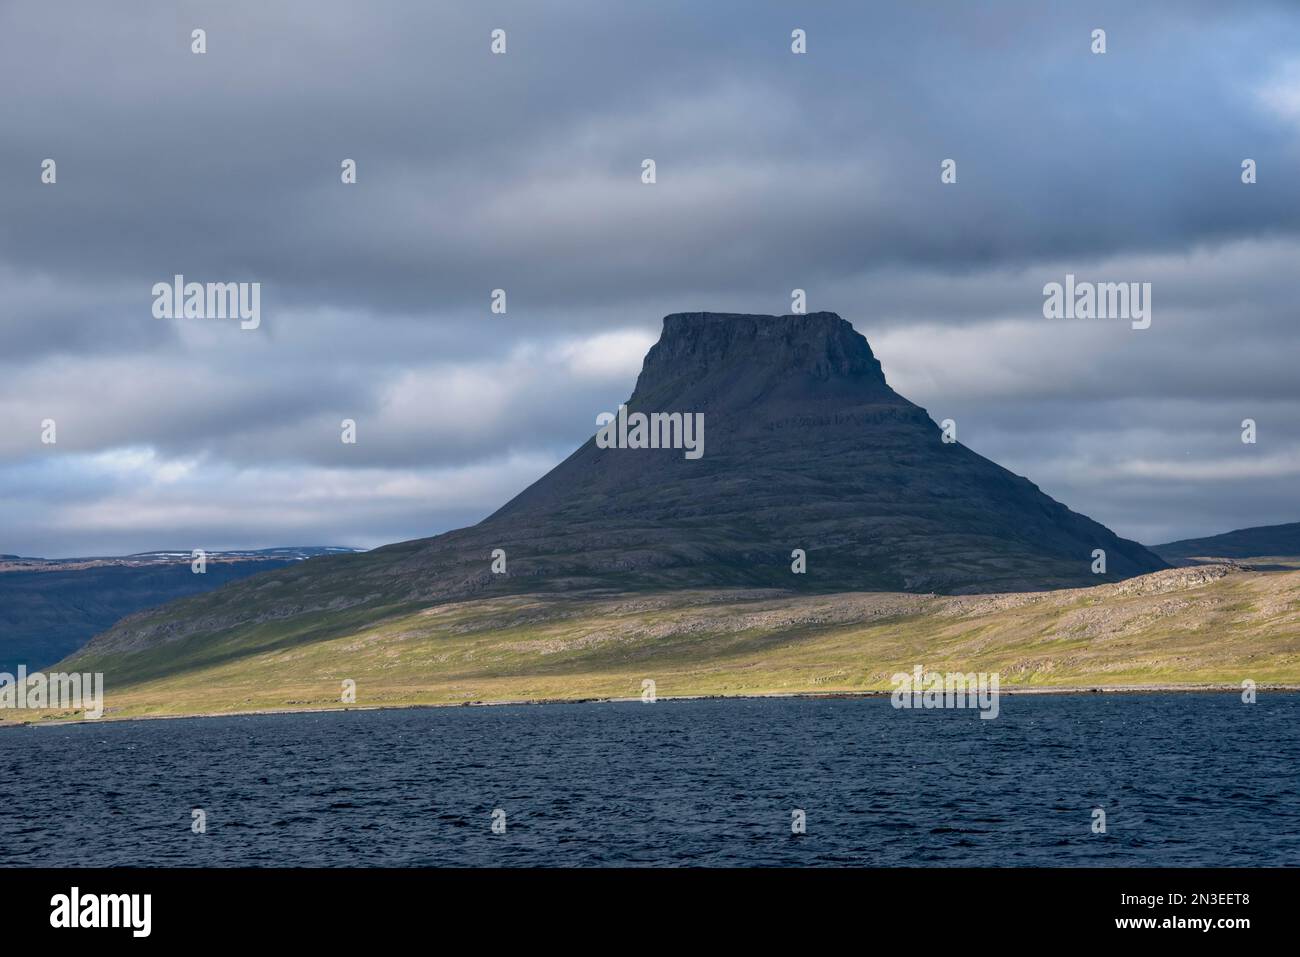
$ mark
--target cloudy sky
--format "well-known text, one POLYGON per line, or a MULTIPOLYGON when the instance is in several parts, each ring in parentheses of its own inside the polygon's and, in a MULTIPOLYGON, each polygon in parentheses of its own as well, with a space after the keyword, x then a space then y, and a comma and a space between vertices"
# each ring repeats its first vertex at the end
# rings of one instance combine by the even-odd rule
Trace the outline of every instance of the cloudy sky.
POLYGON ((83 2, 3 0, 0 12, 0 552, 57 557, 166 548, 384 544, 478 521, 592 434, 595 414, 626 398, 664 313, 700 310, 788 313, 792 288, 807 289, 809 310, 836 310, 869 339, 895 389, 959 427, 960 440, 1122 534, 1148 543, 1300 518, 1300 6, 1287 2, 942 3, 571 2, 83 2), (1044 319, 1042 286, 1071 272, 1083 280, 1152 282, 1153 323, 1044 319), (180 273, 193 280, 261 282, 262 325, 152 317, 152 285, 180 273), (492 289, 507 290, 508 314, 490 314, 492 289), (358 421, 357 444, 339 442, 342 418, 358 421), (1241 443, 1241 420, 1258 421, 1258 443, 1241 443), (492 29, 506 30, 507 54, 489 52, 492 29), (343 159, 357 160, 358 183, 340 183, 343 159), (806 30, 808 53, 790 53, 792 29, 806 30), (940 162, 956 159, 957 183, 940 183, 940 162), (1257 161, 1258 183, 1241 183, 1242 159, 1257 161), (192 29, 207 30, 207 53, 191 53, 192 29), (642 185, 641 161, 655 159, 658 183, 642 185), (41 443, 41 420, 56 420, 57 443, 41 443), (1106 54, 1090 52, 1093 29, 1106 29, 1106 54), (41 183, 43 159, 57 161, 57 183, 41 183))

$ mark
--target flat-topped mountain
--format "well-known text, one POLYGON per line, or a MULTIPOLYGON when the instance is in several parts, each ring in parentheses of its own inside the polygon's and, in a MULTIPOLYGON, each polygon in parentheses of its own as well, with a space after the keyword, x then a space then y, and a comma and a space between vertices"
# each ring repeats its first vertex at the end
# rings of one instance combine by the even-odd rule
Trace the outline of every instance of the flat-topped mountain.
POLYGON ((91 643, 92 652, 143 647, 196 634, 218 635, 240 625, 288 628, 300 634, 333 634, 383 615, 457 599, 508 593, 582 589, 630 590, 755 587, 808 591, 1005 592, 1095 585, 1165 568, 1162 559, 1048 497, 1032 484, 959 444, 947 444, 926 412, 892 390, 865 338, 834 313, 781 316, 693 313, 666 316, 661 338, 650 350, 624 415, 675 413, 702 419, 702 455, 690 457, 680 448, 601 447, 594 435, 565 461, 477 526, 356 555, 319 558, 126 620, 91 643), (1093 550, 1106 552, 1107 573, 1092 574, 1093 550), (493 574, 491 552, 505 551, 506 574, 493 574), (804 575, 790 569, 795 548, 807 555, 804 575))
POLYGON ((1159 557, 1047 497, 1037 487, 958 444, 947 444, 926 412, 891 389, 866 339, 833 312, 787 317, 700 313, 666 316, 661 339, 650 350, 627 409, 631 412, 700 412, 704 418, 704 454, 695 461, 674 450, 601 448, 592 440, 477 528, 522 548, 520 557, 551 550, 580 558, 566 569, 644 568, 685 585, 722 584, 950 592, 1020 590, 1097 584, 1166 567, 1159 557), (809 571, 797 582, 790 573, 792 549, 806 550, 809 571), (1094 548, 1106 550, 1108 577, 1091 574, 1094 548))

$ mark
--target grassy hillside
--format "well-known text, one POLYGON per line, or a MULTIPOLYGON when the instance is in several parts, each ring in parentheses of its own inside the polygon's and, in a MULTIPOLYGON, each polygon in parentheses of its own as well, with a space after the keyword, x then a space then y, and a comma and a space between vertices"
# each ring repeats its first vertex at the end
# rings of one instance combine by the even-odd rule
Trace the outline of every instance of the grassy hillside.
POLYGON ((1220 565, 1159 572, 1115 584, 1053 592, 947 597, 894 593, 854 593, 810 596, 768 591, 717 590, 638 594, 517 594, 430 606, 345 610, 256 622, 216 634, 194 633, 136 652, 81 653, 61 667, 105 673, 109 717, 340 707, 342 681, 356 681, 358 707, 459 704, 469 702, 638 696, 647 677, 661 696, 888 690, 890 675, 921 663, 926 669, 1001 672, 1003 687, 1043 688, 1238 685, 1247 677, 1261 684, 1300 684, 1300 571, 1254 572, 1220 565))

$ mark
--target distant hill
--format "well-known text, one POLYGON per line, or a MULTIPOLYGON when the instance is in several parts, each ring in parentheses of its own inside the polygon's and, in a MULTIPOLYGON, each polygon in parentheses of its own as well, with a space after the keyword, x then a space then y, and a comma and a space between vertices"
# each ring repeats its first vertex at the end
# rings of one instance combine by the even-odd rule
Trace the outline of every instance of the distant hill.
POLYGON ((206 592, 257 573, 280 568, 320 555, 353 552, 353 548, 305 547, 208 553, 205 574, 192 573, 190 552, 153 552, 127 556, 53 559, 0 555, 0 672, 13 673, 20 663, 32 670, 50 665, 81 647, 91 637, 127 615, 183 597, 206 592))
POLYGON ((1153 551, 1172 564, 1186 564, 1198 559, 1226 558, 1235 560, 1273 558, 1300 562, 1300 522, 1242 529, 1204 538, 1182 540, 1152 547, 1153 551))

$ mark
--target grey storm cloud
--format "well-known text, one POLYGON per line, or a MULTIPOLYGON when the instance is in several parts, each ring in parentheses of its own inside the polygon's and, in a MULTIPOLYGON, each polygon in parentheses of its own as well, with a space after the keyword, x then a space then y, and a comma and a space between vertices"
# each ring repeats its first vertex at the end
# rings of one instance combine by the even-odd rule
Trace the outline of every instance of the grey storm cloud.
POLYGON ((1122 533, 1148 541, 1295 519, 1300 450, 1296 257, 1300 250, 1300 57, 1293 45, 1300 9, 1285 3, 902 4, 666 3, 60 3, 15 0, 0 7, 0 356, 0 551, 64 554, 188 545, 367 544, 433 533, 485 515, 590 434, 596 414, 626 397, 662 314, 690 310, 786 312, 792 288, 807 288, 811 308, 837 310, 869 338, 894 386, 939 417, 957 417, 964 441, 1122 533), (194 281, 261 281, 264 325, 256 331, 152 318, 150 287, 179 273, 194 281), (1154 284, 1153 328, 1044 320, 1041 286, 1065 276, 1154 284), (1259 418, 1261 443, 1242 449, 1239 422, 1259 418), (357 446, 337 441, 342 418, 358 420, 357 446), (57 420, 59 445, 41 446, 38 423, 57 420), (492 289, 507 289, 508 315, 487 312, 492 289), (492 56, 489 31, 506 29, 509 53, 492 56), (792 28, 807 30, 809 53, 789 53, 792 28), (58 184, 40 183, 39 162, 57 160, 58 184), (1091 55, 1088 35, 1105 28, 1109 52, 1091 55), (357 185, 339 183, 344 158, 357 160, 357 185), (640 184, 640 162, 656 159, 656 186, 640 184), (956 160, 957 184, 940 184, 939 162, 956 160), (1258 162, 1259 183, 1241 184, 1243 158, 1258 162), (207 30, 208 53, 190 53, 192 29, 207 30))

